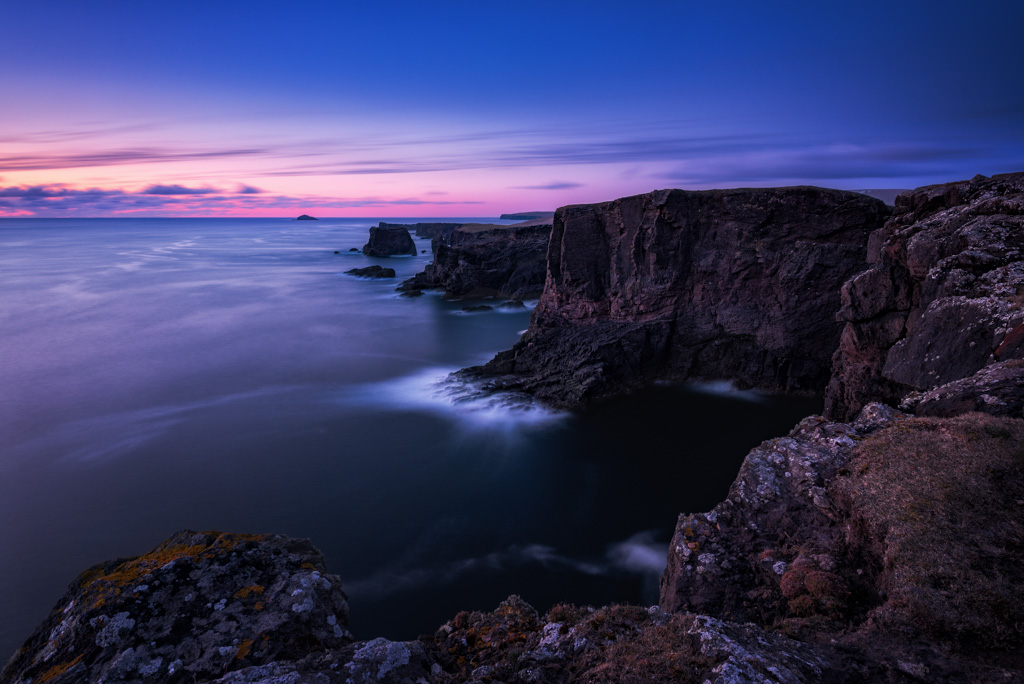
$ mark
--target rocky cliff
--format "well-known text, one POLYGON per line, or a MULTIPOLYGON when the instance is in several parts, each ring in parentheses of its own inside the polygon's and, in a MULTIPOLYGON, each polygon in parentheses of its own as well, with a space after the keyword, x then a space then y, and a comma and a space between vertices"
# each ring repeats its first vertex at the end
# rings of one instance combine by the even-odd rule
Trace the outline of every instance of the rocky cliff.
POLYGON ((879 404, 870 404, 849 425, 812 417, 804 420, 788 437, 767 441, 748 455, 726 500, 707 513, 680 515, 660 588, 663 611, 707 613, 730 621, 751 622, 806 642, 831 645, 928 682, 1013 680, 1022 674, 1022 663, 1014 657, 1024 645, 1024 549, 1020 543, 1024 527, 1024 421, 973 413, 947 419, 911 417, 879 404))
POLYGON ((1024 357, 1024 172, 921 188, 899 195, 893 217, 871 237, 868 253, 869 268, 843 285, 840 318, 846 323, 834 361, 834 374, 826 395, 827 413, 845 420, 871 400, 895 404, 912 392, 927 392, 945 384, 966 379, 991 364, 1024 357))
POLYGON ((671 189, 599 204, 564 207, 556 213, 548 254, 545 288, 526 335, 512 350, 469 372, 492 377, 495 386, 521 388, 560 406, 573 406, 628 390, 656 379, 730 378, 745 386, 787 391, 821 391, 828 382, 831 355, 838 343, 841 326, 835 320, 841 283, 863 269, 868 236, 883 224, 890 210, 880 201, 852 193, 810 187, 689 192, 671 189))
POLYGON ((369 228, 369 239, 362 249, 363 254, 374 257, 385 257, 401 255, 410 255, 415 256, 417 253, 415 244, 409 232, 404 226, 382 224, 369 228))
POLYGON ((424 271, 401 285, 399 289, 405 291, 428 289, 441 289, 450 298, 496 297, 521 300, 539 297, 543 288, 545 275, 545 262, 552 225, 542 219, 505 226, 482 224, 467 224, 433 241, 434 260, 424 271))

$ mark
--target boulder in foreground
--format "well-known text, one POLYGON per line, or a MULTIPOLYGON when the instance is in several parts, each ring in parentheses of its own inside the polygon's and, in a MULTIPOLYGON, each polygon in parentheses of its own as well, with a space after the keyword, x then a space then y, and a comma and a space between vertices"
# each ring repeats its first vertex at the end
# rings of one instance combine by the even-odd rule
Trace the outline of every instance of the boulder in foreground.
POLYGON ((142 556, 101 563, 80 575, 47 618, 0 673, 0 681, 62 683, 100 681, 138 681, 183 682, 204 681, 244 667, 280 660, 292 660, 350 643, 347 601, 339 578, 326 572, 322 555, 309 541, 278 536, 182 531, 142 556))

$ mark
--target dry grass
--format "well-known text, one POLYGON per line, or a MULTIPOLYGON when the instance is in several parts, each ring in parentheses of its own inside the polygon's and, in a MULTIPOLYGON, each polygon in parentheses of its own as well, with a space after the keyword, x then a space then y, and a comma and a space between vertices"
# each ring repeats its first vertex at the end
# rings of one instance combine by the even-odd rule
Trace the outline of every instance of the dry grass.
POLYGON ((852 473, 832 486, 835 493, 849 504, 852 513, 851 540, 882 560, 882 570, 876 582, 886 601, 870 615, 878 624, 912 637, 921 634, 944 639, 964 648, 1015 648, 1024 643, 1024 420, 970 414, 950 419, 919 418, 900 422, 870 437, 860 445, 848 471, 852 473))

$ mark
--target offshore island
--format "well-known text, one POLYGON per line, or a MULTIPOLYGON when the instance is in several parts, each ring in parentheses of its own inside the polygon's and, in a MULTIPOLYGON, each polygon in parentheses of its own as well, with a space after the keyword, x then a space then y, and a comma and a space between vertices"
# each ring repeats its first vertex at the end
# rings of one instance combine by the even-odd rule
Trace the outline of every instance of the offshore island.
MULTIPOLYGON (((139 557, 112 560, 84 571, 0 674, 5 682, 632 682, 917 682, 1020 681, 1024 674, 1024 172, 918 188, 898 195, 894 207, 862 194, 811 187, 701 191, 664 190, 599 204, 562 207, 550 218, 531 215, 514 227, 420 223, 431 234, 434 263, 400 288, 406 293, 433 287, 459 297, 541 298, 518 344, 486 364, 460 372, 492 392, 521 391, 568 410, 616 397, 653 383, 718 380, 773 392, 825 395, 825 415, 806 417, 786 436, 766 441, 748 454, 725 500, 707 512, 682 511, 670 543, 657 606, 556 606, 543 614, 513 595, 491 612, 457 612, 434 633, 412 641, 352 641, 343 579, 330 574, 312 542, 283 536, 182 531, 139 557)), ((382 223, 364 248, 387 243, 408 254, 409 227, 382 223)))

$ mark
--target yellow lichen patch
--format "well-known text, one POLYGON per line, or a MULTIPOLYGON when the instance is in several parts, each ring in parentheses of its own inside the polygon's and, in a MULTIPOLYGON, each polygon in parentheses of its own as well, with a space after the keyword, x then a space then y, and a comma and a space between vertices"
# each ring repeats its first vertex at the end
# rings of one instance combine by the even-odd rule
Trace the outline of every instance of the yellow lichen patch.
POLYGON ((71 661, 53 666, 48 670, 39 676, 39 682, 48 682, 63 674, 80 662, 84 656, 80 654, 71 661))
POLYGON ((201 544, 195 545, 176 544, 159 547, 151 552, 122 563, 107 573, 90 573, 89 579, 83 583, 83 591, 87 599, 93 601, 92 609, 101 607, 109 596, 118 596, 122 593, 121 588, 160 568, 173 561, 185 558, 193 558, 199 556, 207 547, 201 544))
POLYGON ((234 598, 243 599, 243 600, 254 595, 263 595, 265 588, 260 585, 250 585, 240 589, 234 594, 234 598))
POLYGON ((254 604, 253 609, 257 611, 263 610, 264 606, 263 602, 258 602, 254 604))
POLYGON ((172 545, 161 547, 149 553, 123 563, 109 573, 96 578, 92 584, 102 581, 121 587, 175 560, 195 557, 202 553, 207 547, 203 545, 172 545))
POLYGON ((303 569, 312 570, 316 570, 316 566, 313 564, 309 562, 305 562, 301 564, 300 568, 303 569))
POLYGON ((255 641, 251 639, 248 639, 241 642, 238 646, 238 651, 235 658, 241 660, 248 656, 255 641))
POLYGON ((251 543, 266 541, 270 535, 257 534, 235 533, 219 533, 211 532, 210 534, 217 534, 216 538, 201 554, 202 558, 212 559, 222 555, 225 550, 233 550, 237 547, 245 543, 251 543))

